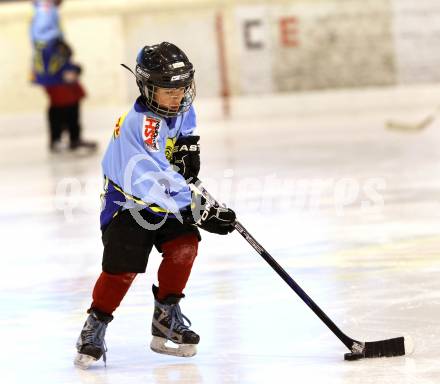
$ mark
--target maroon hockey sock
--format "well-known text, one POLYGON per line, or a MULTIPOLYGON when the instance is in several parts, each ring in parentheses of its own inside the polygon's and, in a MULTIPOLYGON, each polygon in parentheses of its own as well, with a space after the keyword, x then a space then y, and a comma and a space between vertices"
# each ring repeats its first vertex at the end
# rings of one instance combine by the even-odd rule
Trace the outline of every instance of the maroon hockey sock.
POLYGON ((196 235, 192 234, 187 234, 162 244, 163 259, 160 265, 158 272, 159 290, 157 295, 157 299, 161 300, 170 294, 181 295, 189 278, 194 260, 197 255, 198 245, 198 239, 196 235))
POLYGON ((111 315, 120 304, 125 295, 137 274, 135 273, 110 274, 103 271, 95 284, 93 292, 93 302, 91 307, 97 309, 103 313, 111 315))

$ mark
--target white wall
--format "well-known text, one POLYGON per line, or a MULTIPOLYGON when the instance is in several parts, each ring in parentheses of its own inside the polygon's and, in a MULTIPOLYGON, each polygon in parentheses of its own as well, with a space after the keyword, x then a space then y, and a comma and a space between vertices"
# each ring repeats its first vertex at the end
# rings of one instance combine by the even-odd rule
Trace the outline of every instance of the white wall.
MULTIPOLYGON (((440 31, 440 5, 436 0, 248 0, 66 0, 60 10, 66 38, 75 50, 75 57, 84 67, 83 81, 88 91, 87 106, 104 106, 125 104, 138 93, 131 75, 118 64, 123 63, 133 66, 136 54, 143 45, 168 40, 182 47, 196 66, 198 98, 217 97, 221 91, 219 57, 215 21, 218 14, 223 17, 229 86, 234 96, 312 90, 350 88, 440 82, 440 55, 438 50, 440 31), (294 22, 287 27, 288 45, 283 39, 283 23, 286 18, 294 22)), ((0 113, 41 109, 47 103, 41 89, 29 83, 31 52, 28 29, 32 14, 31 1, 0 5, 0 113)))
POLYGON ((440 2, 436 0, 393 0, 393 25, 394 45, 396 61, 396 74, 398 78, 398 82, 403 84, 422 83, 429 83, 440 80, 440 2))

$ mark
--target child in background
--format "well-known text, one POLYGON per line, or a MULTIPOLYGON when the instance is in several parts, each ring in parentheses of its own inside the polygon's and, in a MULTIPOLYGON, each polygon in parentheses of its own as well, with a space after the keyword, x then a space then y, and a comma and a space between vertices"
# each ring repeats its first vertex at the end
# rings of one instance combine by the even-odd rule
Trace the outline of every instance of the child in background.
POLYGON ((70 149, 75 150, 83 148, 93 152, 97 147, 96 143, 81 140, 80 109, 80 102, 85 96, 85 92, 79 81, 81 67, 71 61, 72 51, 69 45, 65 42, 59 23, 58 8, 63 0, 34 0, 34 15, 31 26, 31 36, 33 47, 33 82, 44 87, 49 99, 49 106, 47 115, 50 132, 49 148, 52 153, 59 153, 62 149, 61 139, 63 130, 67 129, 70 141, 70 149))

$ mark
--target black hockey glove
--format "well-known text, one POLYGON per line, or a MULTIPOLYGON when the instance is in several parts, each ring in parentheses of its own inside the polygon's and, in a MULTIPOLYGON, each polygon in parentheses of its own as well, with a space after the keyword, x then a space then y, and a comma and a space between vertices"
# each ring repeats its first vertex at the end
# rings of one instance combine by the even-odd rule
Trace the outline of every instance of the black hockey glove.
POLYGON ((173 154, 172 158, 171 163, 177 167, 177 172, 181 174, 186 180, 191 182, 196 179, 199 173, 200 169, 200 144, 198 144, 200 137, 198 136, 183 136, 178 138, 176 142, 173 150, 173 154))
POLYGON ((190 209, 188 208, 182 212, 185 221, 194 223, 202 229, 215 234, 225 235, 231 232, 235 229, 234 224, 236 217, 235 212, 228 208, 217 205, 212 205, 201 195, 193 193, 193 201, 190 209))

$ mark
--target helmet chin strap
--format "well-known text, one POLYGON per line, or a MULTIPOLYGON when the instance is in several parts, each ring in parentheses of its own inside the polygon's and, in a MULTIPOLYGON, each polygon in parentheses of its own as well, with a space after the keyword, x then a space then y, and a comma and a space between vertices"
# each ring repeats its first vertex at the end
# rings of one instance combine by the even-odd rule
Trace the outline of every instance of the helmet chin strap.
POLYGON ((129 71, 136 77, 136 76, 132 69, 128 67, 128 66, 124 64, 120 64, 120 65, 129 71))
MULTIPOLYGON (((128 70, 129 72, 133 74, 133 75, 136 79, 137 81, 137 77, 136 75, 132 69, 126 65, 122 63, 120 65, 124 68, 128 70)), ((144 99, 144 104, 145 102, 146 97, 145 95, 141 93, 141 98, 144 99)))

